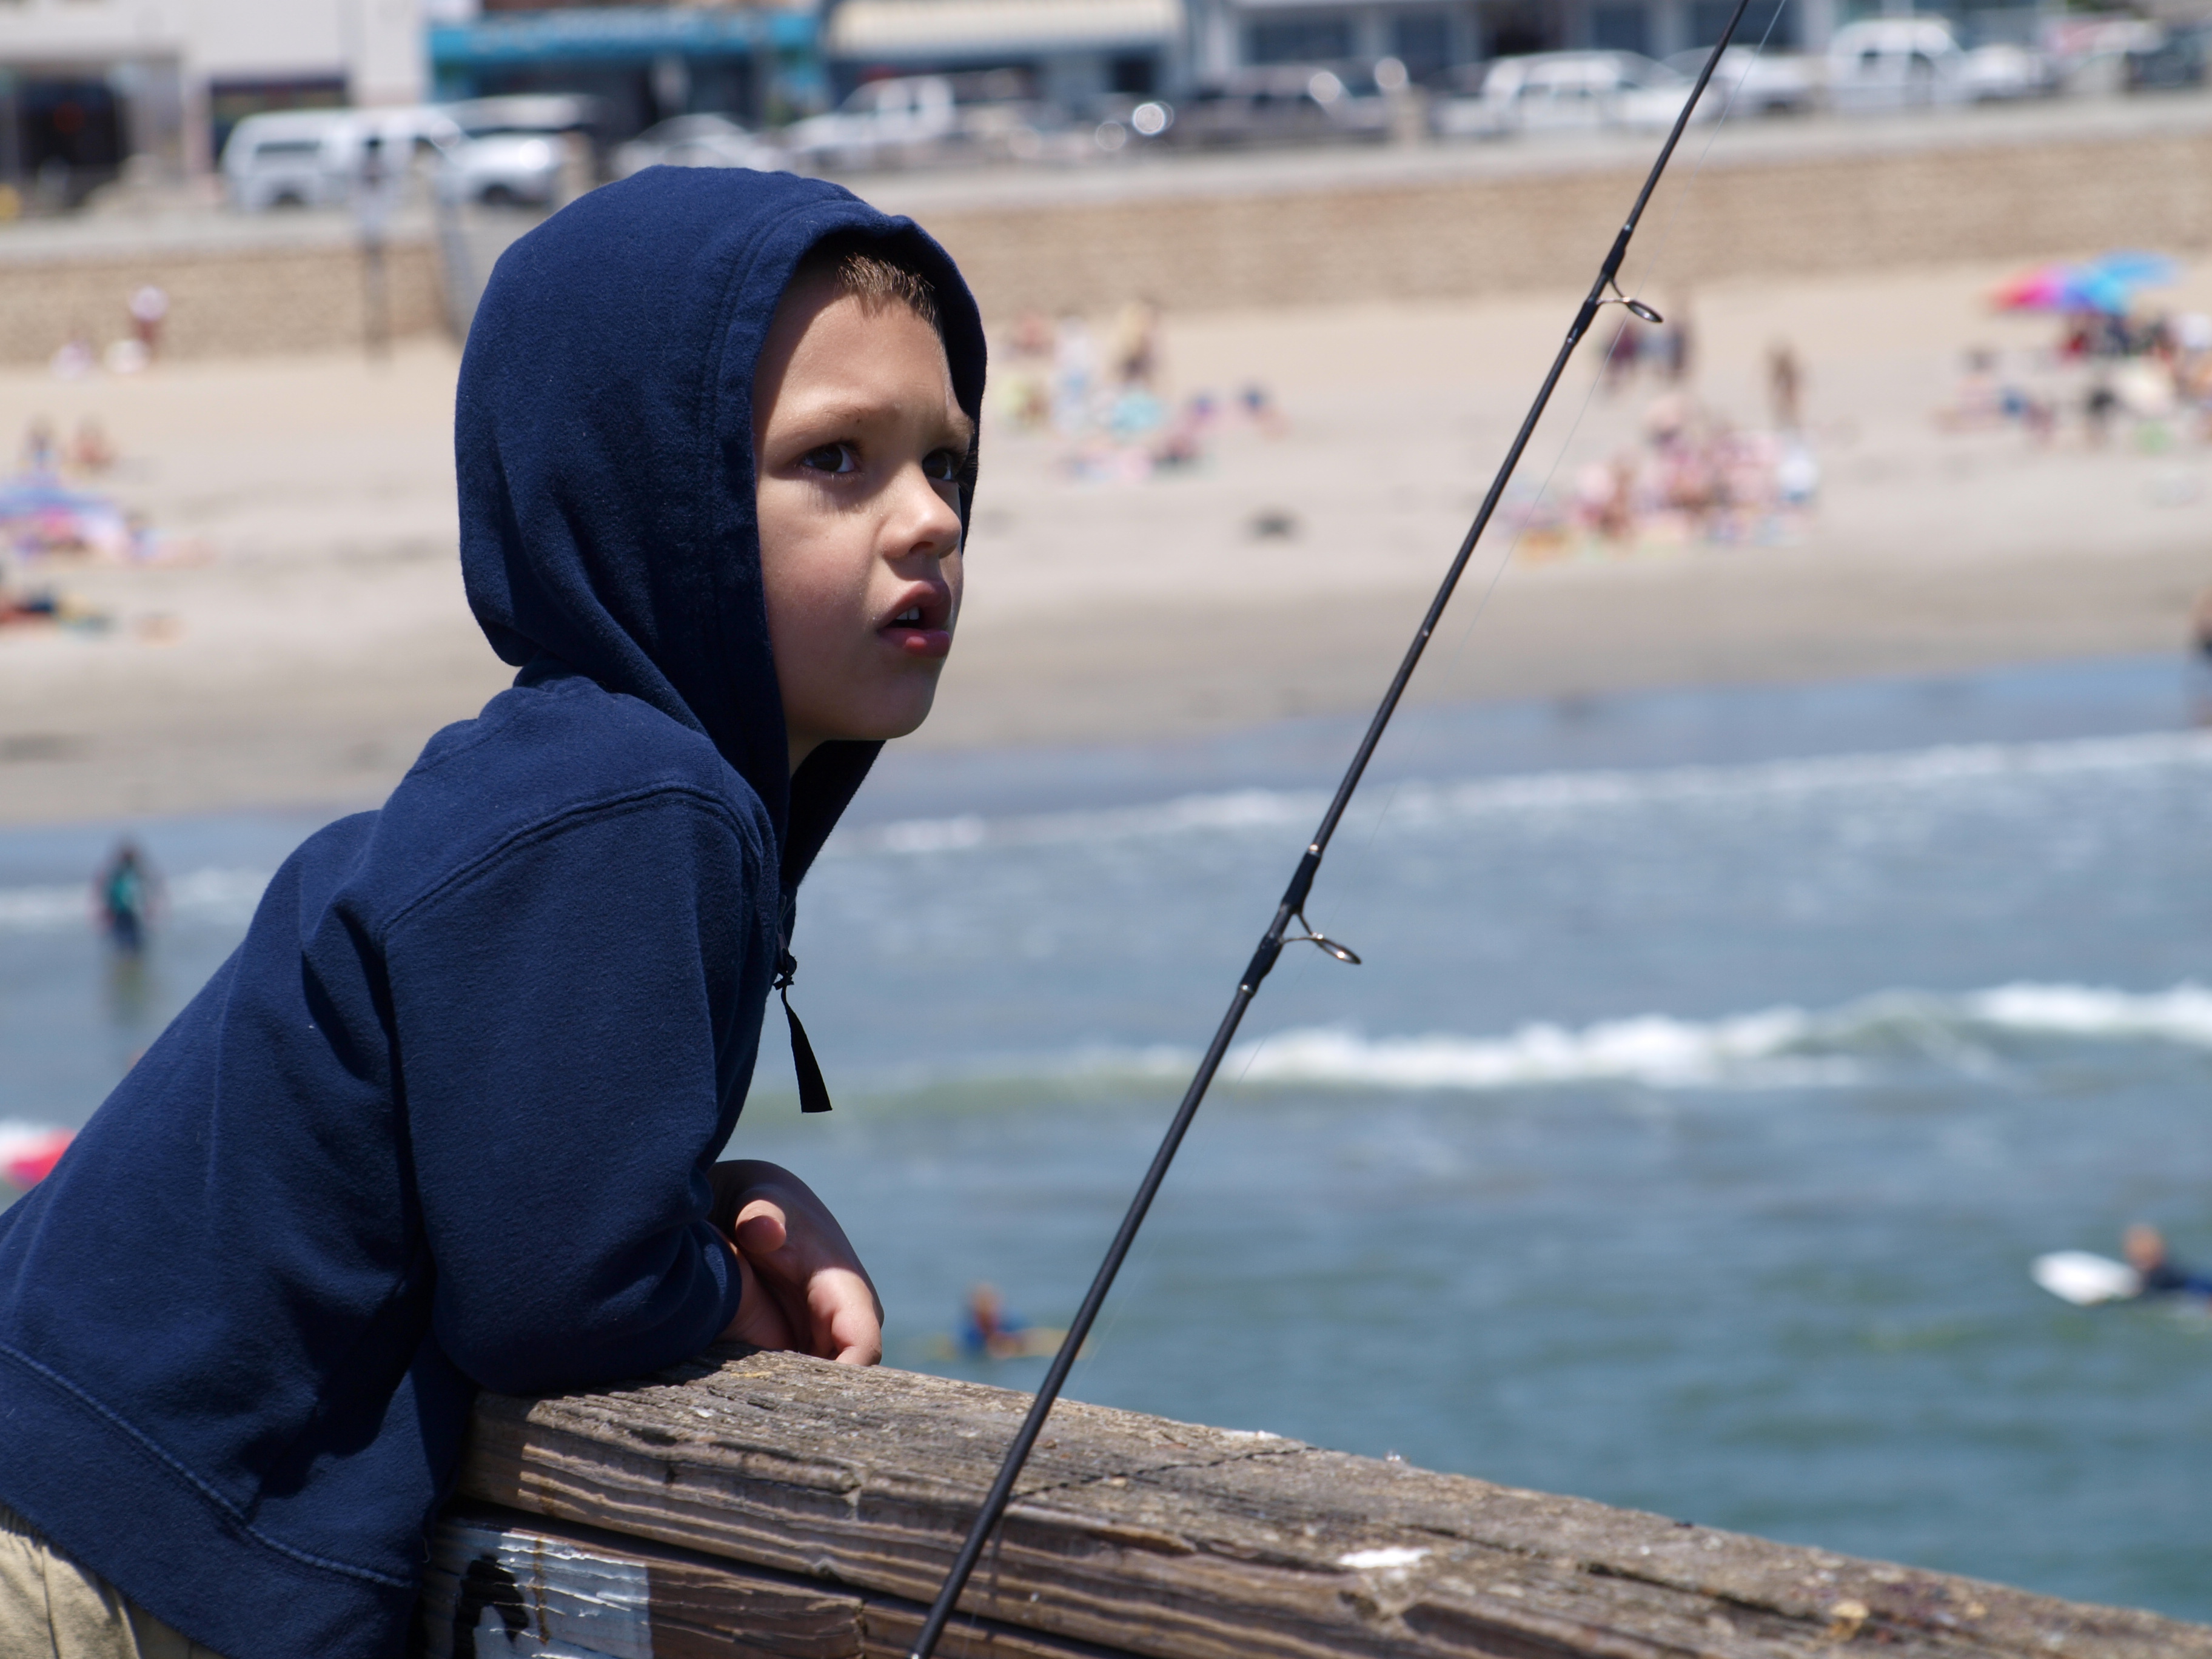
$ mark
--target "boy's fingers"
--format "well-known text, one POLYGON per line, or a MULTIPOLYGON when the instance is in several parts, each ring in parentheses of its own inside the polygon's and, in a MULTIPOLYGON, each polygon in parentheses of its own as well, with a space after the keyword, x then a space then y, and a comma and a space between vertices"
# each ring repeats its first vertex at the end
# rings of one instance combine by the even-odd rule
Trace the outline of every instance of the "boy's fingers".
POLYGON ((738 1208, 731 1234, 754 1274, 760 1301, 777 1303, 793 1339, 787 1346, 845 1364, 876 1364, 882 1356, 881 1304, 842 1231, 811 1194, 802 1193, 754 1197, 738 1208))
POLYGON ((735 1243, 757 1263, 761 1259, 782 1249, 789 1234, 787 1218, 781 1206, 768 1200, 756 1199, 741 1208, 731 1230, 735 1243))
POLYGON ((740 1340, 759 1348, 787 1351, 798 1346, 793 1340, 792 1323, 779 1299, 752 1268, 743 1252, 732 1249, 741 1284, 740 1306, 736 1316, 722 1334, 725 1340, 740 1340))
POLYGON ((752 1272, 752 1283, 761 1301, 772 1301, 781 1310, 782 1322, 792 1336, 783 1346, 821 1355, 823 1349, 809 1300, 809 1283, 818 1268, 807 1215, 802 1208, 793 1218, 775 1200, 758 1197, 743 1206, 732 1228, 733 1240, 752 1272))
POLYGON ((882 1358, 881 1322, 873 1291, 862 1276, 847 1269, 833 1268, 817 1273, 808 1287, 810 1308, 825 1339, 817 1352, 845 1364, 872 1365, 882 1358))

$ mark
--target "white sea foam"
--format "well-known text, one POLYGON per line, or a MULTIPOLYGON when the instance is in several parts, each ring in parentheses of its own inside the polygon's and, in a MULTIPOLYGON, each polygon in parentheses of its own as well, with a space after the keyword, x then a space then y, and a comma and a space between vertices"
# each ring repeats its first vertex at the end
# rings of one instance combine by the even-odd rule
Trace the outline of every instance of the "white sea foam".
MULTIPOLYGON (((1411 780, 1388 791, 1388 818, 1401 823, 1580 808, 1705 801, 1780 799, 1980 781, 2068 779, 2173 767, 2212 768, 2212 733, 2191 732, 2025 744, 1959 744, 1904 752, 1837 756, 1734 765, 1544 773, 1445 784, 1411 780)), ((988 817, 978 815, 910 820, 835 834, 824 854, 926 854, 993 846, 1042 845, 1276 826, 1310 827, 1328 801, 1323 791, 1253 789, 1184 797, 1143 806, 988 817)))
POLYGON ((2087 1038, 2154 1039, 2191 1047, 2212 1048, 2212 989, 2185 981, 2165 992, 2141 994, 2103 988, 2067 985, 2014 984, 1977 994, 1963 1000, 1971 1018, 2006 1030, 2087 1038))
MULTIPOLYGON (((241 925, 249 919, 270 876, 268 871, 211 867, 188 872, 167 883, 159 907, 173 915, 241 925)), ((90 882, 81 884, 28 885, 0 889, 0 933, 42 933, 91 926, 96 908, 90 882)))
POLYGON ((1498 1038, 1471 1038, 1443 1035, 1371 1039, 1342 1028, 1293 1029, 1243 1046, 1231 1055, 1224 1074, 1248 1084, 1300 1084, 1419 1091, 1491 1089, 1604 1079, 1631 1080, 1663 1088, 1711 1085, 1730 1081, 1780 1086, 1810 1086, 1850 1081, 1857 1069, 1848 1059, 1790 1053, 1811 1034, 1814 1023, 1798 1009, 1778 1008, 1712 1022, 1686 1021, 1656 1015, 1595 1024, 1577 1030, 1539 1022, 1498 1038))
MULTIPOLYGON (((1346 1026, 1295 1027, 1236 1045, 1220 1074, 1231 1085, 1469 1092, 1594 1082, 1629 1082, 1652 1088, 1826 1088, 1868 1080, 1886 1066, 1914 1061, 1974 1070, 2001 1063, 1990 1045, 1996 1038, 2156 1042, 2212 1050, 2212 990, 2190 982, 2142 994, 2101 987, 2017 983, 1951 996, 1889 991, 1821 1012, 1786 1006, 1701 1021, 1654 1013, 1578 1026, 1534 1021, 1507 1034, 1473 1036, 1450 1033, 1370 1036, 1346 1026)), ((1194 1050, 1154 1046, 1141 1049, 1091 1048, 1038 1067, 1015 1066, 1005 1071, 1154 1083, 1187 1074, 1199 1058, 1194 1050)))
POLYGON ((0 932, 33 932, 84 923, 93 913, 88 888, 80 885, 64 886, 29 886, 0 889, 0 932))

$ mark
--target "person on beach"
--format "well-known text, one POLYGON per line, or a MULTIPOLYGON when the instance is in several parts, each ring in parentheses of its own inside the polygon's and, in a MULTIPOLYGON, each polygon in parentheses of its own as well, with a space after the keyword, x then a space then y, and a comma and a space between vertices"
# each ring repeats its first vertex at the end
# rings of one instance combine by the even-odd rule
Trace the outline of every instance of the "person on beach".
POLYGON ((114 948, 126 955, 136 956, 144 950, 153 900, 153 878, 143 854, 134 841, 126 839, 120 843, 97 879, 96 896, 103 927, 114 948))
MULTIPOLYGON (((725 1339, 866 1365, 880 1358, 881 1307, 838 1222, 795 1175, 760 1161, 716 1162, 744 1104, 770 991, 789 985, 796 889, 884 740, 914 731, 928 712, 957 614, 986 356, 977 311, 954 265, 927 235, 823 181, 736 170, 655 168, 587 195, 520 240, 497 264, 462 362, 454 417, 464 576, 473 614, 517 678, 477 717, 441 731, 383 807, 319 830, 273 877, 243 942, 0 1227, 0 1654, 383 1659, 404 1648, 434 1516, 450 1487, 475 1394, 585 1389, 667 1368, 725 1339)), ((827 1105, 794 1020, 802 1097, 827 1105)))

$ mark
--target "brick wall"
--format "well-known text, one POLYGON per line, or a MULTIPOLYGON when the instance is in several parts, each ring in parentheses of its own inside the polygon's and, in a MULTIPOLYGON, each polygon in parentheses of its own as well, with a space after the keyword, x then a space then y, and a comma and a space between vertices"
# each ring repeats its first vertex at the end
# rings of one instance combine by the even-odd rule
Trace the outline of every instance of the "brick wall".
MULTIPOLYGON (((1638 164, 1319 183, 1305 188, 1155 190, 1104 201, 990 204, 981 198, 915 211, 959 258, 988 315, 1003 318, 1022 308, 1098 311, 1146 295, 1180 312, 1387 299, 1450 299, 1587 283, 1643 175, 1638 164)), ((2162 131, 1825 155, 1735 149, 1691 176, 1694 139, 1654 201, 1636 257, 1652 257, 1663 234, 1662 287, 1726 276, 1883 268, 1968 260, 2022 259, 2137 245, 2183 253, 2212 245, 2212 120, 2162 131)), ((100 344, 128 331, 125 301, 140 283, 155 280, 173 296, 167 349, 179 357, 343 349, 363 337, 362 256, 349 240, 318 244, 12 256, 0 245, 0 362, 43 361, 78 326, 100 344)), ((444 326, 435 245, 422 237, 393 240, 387 258, 394 333, 404 336, 444 326)))
MULTIPOLYGON (((136 289, 150 281, 165 289, 172 301, 164 336, 164 352, 179 358, 332 349, 359 344, 364 338, 366 298, 362 256, 349 242, 322 246, 149 250, 139 254, 98 253, 0 259, 0 362, 44 362, 74 332, 83 331, 98 348, 131 331, 126 302, 136 289)), ((385 256, 392 332, 402 337, 444 327, 440 272, 434 249, 428 240, 392 241, 385 256)))
MULTIPOLYGON (((1182 313, 1260 305, 1467 297, 1588 283, 1642 180, 1641 166, 1500 177, 1468 177, 1237 197, 1183 196, 1024 209, 923 210, 919 216, 960 260, 988 313, 1001 317, 1022 307, 1096 311, 1145 294, 1182 313)), ((1691 179, 1686 152, 1653 201, 1637 254, 1649 258, 1669 216, 1662 282, 1692 283, 1723 276, 1885 268, 1965 260, 2030 258, 2138 245, 2180 252, 2212 245, 2212 131, 1813 158, 1734 156, 1691 179)))

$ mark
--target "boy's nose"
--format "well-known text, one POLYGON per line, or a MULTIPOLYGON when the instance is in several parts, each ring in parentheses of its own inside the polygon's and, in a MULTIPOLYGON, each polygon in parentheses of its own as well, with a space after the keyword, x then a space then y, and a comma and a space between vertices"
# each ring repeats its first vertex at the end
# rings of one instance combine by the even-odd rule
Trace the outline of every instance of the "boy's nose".
POLYGON ((939 561, 950 556, 960 548, 963 529, 957 510, 943 498, 933 483, 915 467, 902 491, 896 538, 902 555, 920 554, 939 561))

